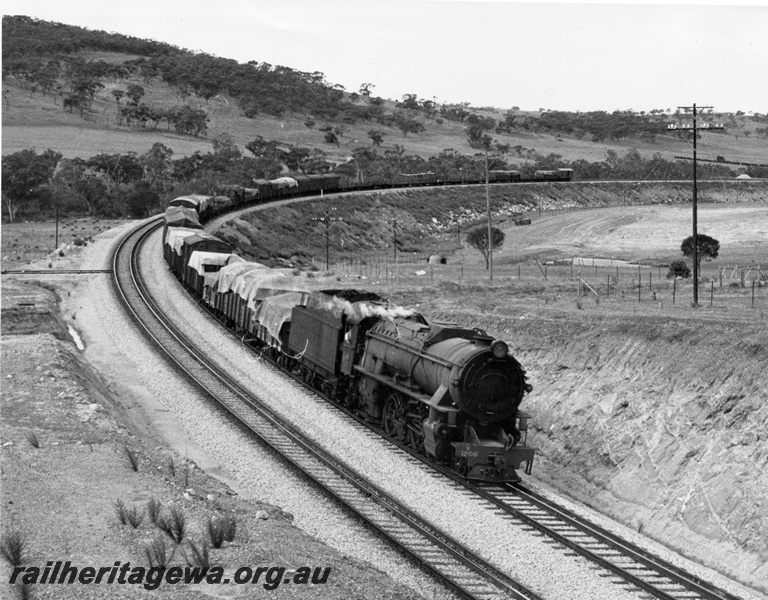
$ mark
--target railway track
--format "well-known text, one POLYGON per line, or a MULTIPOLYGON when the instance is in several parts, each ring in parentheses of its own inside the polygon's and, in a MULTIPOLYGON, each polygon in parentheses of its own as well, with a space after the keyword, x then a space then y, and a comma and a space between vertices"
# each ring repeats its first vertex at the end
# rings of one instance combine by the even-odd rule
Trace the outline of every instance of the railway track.
POLYGON ((225 369, 213 363, 188 339, 166 319, 144 284, 138 259, 139 250, 146 239, 163 221, 159 219, 144 224, 126 237, 116 250, 113 259, 114 284, 123 304, 154 346, 158 348, 175 367, 293 466, 444 583, 465 598, 484 599, 511 598, 517 600, 541 600, 540 596, 518 583, 426 521, 368 481, 360 474, 334 458, 254 397, 228 376, 225 369))
POLYGON ((506 485, 477 485, 467 482, 468 487, 503 511, 510 518, 518 519, 533 530, 551 539, 609 572, 617 583, 626 583, 642 591, 644 597, 668 600, 740 600, 739 598, 664 560, 637 545, 625 540, 536 492, 520 484, 506 485))
MULTIPOLYGON (((389 440, 416 460, 426 463, 441 471, 459 486, 486 500, 497 512, 522 523, 526 529, 548 538, 563 548, 567 554, 581 556, 593 563, 616 583, 638 592, 644 597, 666 600, 740 600, 739 598, 689 572, 614 534, 522 485, 476 485, 460 478, 451 470, 442 468, 396 439, 389 440)), ((360 423, 365 422, 351 411, 334 403, 326 397, 327 401, 360 423)), ((322 396, 316 389, 309 389, 322 396)), ((303 387, 308 387, 295 378, 303 387)))

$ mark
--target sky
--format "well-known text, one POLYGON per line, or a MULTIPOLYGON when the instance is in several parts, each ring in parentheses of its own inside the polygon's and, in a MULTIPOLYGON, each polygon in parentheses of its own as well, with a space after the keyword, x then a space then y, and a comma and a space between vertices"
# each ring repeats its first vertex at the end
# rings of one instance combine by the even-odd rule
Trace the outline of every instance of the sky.
POLYGON ((712 106, 715 111, 768 113, 768 0, 742 0, 739 7, 708 1, 674 4, 605 2, 601 3, 492 1, 398 0, 133 0, 129 2, 100 2, 77 0, 2 0, 3 12, 161 41, 183 48, 246 62, 253 60, 310 72, 321 71, 330 83, 343 85, 347 91, 358 91, 362 83, 374 83, 373 94, 399 100, 405 93, 442 103, 468 102, 473 106, 580 111, 675 109, 679 106, 712 106))

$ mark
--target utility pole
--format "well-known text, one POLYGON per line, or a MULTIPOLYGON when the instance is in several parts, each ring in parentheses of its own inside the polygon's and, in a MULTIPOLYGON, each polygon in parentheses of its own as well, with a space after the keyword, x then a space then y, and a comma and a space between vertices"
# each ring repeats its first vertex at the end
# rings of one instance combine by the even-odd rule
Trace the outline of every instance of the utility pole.
MULTIPOLYGON (((693 136, 693 187, 692 210, 692 218, 693 262, 693 306, 698 307, 698 285, 699 281, 698 264, 698 245, 697 222, 697 109, 709 109, 713 106, 697 106, 695 103, 691 106, 679 106, 678 108, 687 111, 692 111, 692 126, 679 126, 672 124, 668 125, 668 129, 673 130, 692 130, 693 136)), ((700 128, 709 130, 712 129, 724 129, 723 125, 713 125, 706 123, 700 128)))
POLYGON ((56 188, 55 203, 55 243, 54 250, 58 249, 59 231, 59 189, 58 184, 56 188))
POLYGON ((492 242, 492 221, 490 201, 489 186, 488 150, 486 145, 484 157, 485 175, 486 206, 487 212, 488 256, 489 278, 492 282, 493 279, 493 265, 492 242))
POLYGON ((312 218, 313 221, 322 222, 325 228, 326 246, 326 271, 330 270, 329 269, 329 234, 330 228, 334 222, 343 221, 343 218, 339 218, 331 217, 331 212, 337 209, 333 207, 327 211, 323 217, 317 218, 312 218))
POLYGON ((393 218, 389 220, 393 225, 393 262, 396 263, 397 261, 397 239, 396 235, 397 219, 393 218))

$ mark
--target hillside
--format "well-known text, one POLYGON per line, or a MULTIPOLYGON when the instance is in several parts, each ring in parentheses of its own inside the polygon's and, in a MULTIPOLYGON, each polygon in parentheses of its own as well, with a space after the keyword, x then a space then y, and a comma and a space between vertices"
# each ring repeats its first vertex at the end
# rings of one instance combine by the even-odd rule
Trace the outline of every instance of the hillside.
MULTIPOLYGON (((666 133, 666 124, 688 122, 687 117, 660 110, 652 114, 624 112, 600 113, 521 112, 513 107, 494 109, 441 105, 406 94, 402 99, 379 99, 370 90, 342 91, 319 72, 301 73, 286 67, 258 64, 239 65, 234 61, 190 52, 164 44, 17 17, 3 17, 3 155, 29 148, 57 150, 66 158, 89 158, 101 153, 147 152, 156 141, 172 149, 176 158, 212 150, 212 140, 226 133, 244 153, 246 144, 257 137, 324 151, 333 162, 345 161, 358 146, 372 147, 369 130, 381 131, 383 139, 377 149, 381 154, 401 146, 405 153, 427 158, 449 148, 471 155, 478 150, 470 146, 466 131, 473 118, 487 119, 497 145, 508 147, 507 160, 513 167, 532 162, 535 155, 558 155, 565 161, 602 161, 609 150, 621 155, 634 147, 647 158, 656 153, 670 160, 679 155, 690 156, 690 142, 666 133), (183 105, 204 112, 207 130, 198 135, 180 133, 167 121, 136 121, 130 127, 121 113, 131 106, 127 93, 131 86, 141 86, 143 94, 134 99, 135 106, 161 113, 183 105), (327 143, 324 128, 334 131, 338 143, 327 143)), ((726 123, 726 134, 704 134, 699 147, 700 158, 714 160, 719 156, 734 162, 767 163, 763 115, 712 114, 701 119, 726 123)))
MULTIPOLYGON (((244 153, 246 144, 258 136, 300 146, 323 149, 333 160, 344 161, 355 147, 372 145, 367 133, 373 126, 369 123, 346 124, 330 119, 322 124, 346 128, 338 146, 326 143, 322 131, 306 128, 304 115, 273 116, 263 115, 247 118, 231 98, 223 96, 210 100, 187 98, 186 103, 205 110, 209 119, 207 135, 198 138, 177 134, 166 129, 134 128, 118 124, 115 101, 111 90, 141 83, 137 77, 109 83, 96 95, 91 110, 82 117, 64 110, 60 99, 54 96, 30 92, 15 79, 4 79, 2 126, 2 155, 29 148, 52 149, 61 152, 65 158, 89 158, 101 153, 147 152, 157 141, 173 149, 175 157, 189 156, 198 151, 203 153, 212 151, 212 140, 223 133, 228 133, 244 153)), ((566 135, 526 132, 495 135, 499 143, 525 147, 543 155, 558 154, 568 161, 602 161, 609 150, 622 154, 635 147, 644 157, 658 153, 670 160, 679 155, 688 156, 691 152, 689 144, 672 136, 661 135, 653 143, 635 139, 595 142, 566 135)), ((399 145, 408 153, 426 158, 438 154, 445 148, 452 148, 462 153, 475 154, 467 140, 462 123, 428 121, 424 132, 405 136, 397 127, 375 126, 384 132, 384 140, 379 150, 383 153, 399 145)), ((761 163, 766 163, 766 139, 744 135, 760 126, 741 118, 738 128, 730 129, 727 135, 708 134, 699 148, 699 157, 713 160, 724 155, 728 160, 761 163)), ((177 104, 180 98, 167 84, 158 81, 144 87, 146 91, 145 101, 159 107, 177 104)), ((503 111, 476 111, 485 115, 503 119, 503 111)), ((112 58, 105 53, 90 54, 88 58, 107 60, 112 58)), ((525 164, 526 158, 515 155, 512 161, 525 164)), ((386 100, 385 107, 394 107, 394 101, 386 100)))

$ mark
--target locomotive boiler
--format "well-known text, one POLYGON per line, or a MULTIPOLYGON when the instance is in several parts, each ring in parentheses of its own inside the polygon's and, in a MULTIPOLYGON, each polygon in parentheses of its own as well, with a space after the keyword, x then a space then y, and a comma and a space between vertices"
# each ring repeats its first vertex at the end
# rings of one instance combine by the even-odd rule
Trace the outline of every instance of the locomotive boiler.
POLYGON ((367 331, 364 354, 355 369, 360 376, 357 388, 360 404, 369 420, 381 422, 384 431, 471 479, 491 481, 514 481, 519 479, 515 472, 525 463, 525 472, 530 473, 534 450, 521 444, 522 432, 527 430, 527 415, 519 410, 524 395, 532 390, 523 370, 504 341, 494 339, 481 330, 440 323, 427 324, 422 318, 401 318, 379 321, 367 331))

